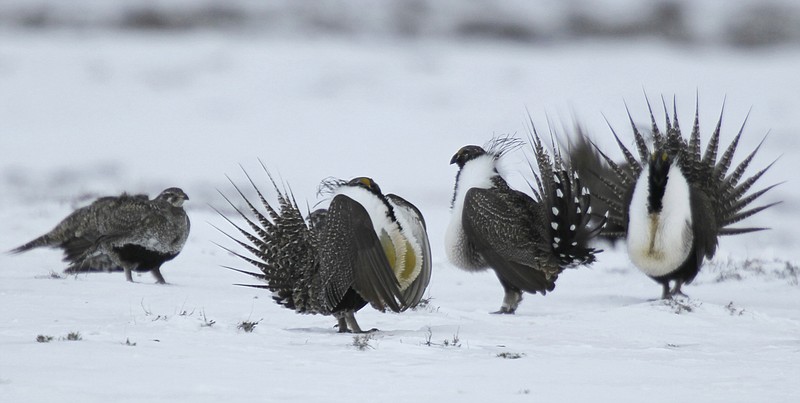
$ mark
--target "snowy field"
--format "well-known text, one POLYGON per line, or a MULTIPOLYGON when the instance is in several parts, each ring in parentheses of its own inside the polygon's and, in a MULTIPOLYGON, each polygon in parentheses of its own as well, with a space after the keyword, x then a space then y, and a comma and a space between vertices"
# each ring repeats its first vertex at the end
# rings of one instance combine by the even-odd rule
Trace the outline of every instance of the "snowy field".
MULTIPOLYGON (((121 273, 54 277, 63 268, 58 251, 36 250, 19 256, 0 255, 0 402, 344 401, 497 402, 513 401, 794 402, 800 397, 800 308, 797 171, 800 148, 800 49, 794 46, 744 51, 712 47, 681 48, 655 41, 574 43, 555 47, 492 42, 287 39, 203 32, 156 34, 109 31, 16 31, 0 40, 0 250, 9 250, 49 230, 64 216, 98 196, 130 191, 156 194, 170 185, 183 187, 193 230, 182 254, 161 269, 169 285, 159 286, 148 273, 127 284, 121 273), (443 240, 456 167, 447 164, 460 145, 485 143, 493 134, 526 134, 528 110, 540 132, 570 126, 576 118, 601 145, 617 155, 604 115, 625 139, 630 139, 624 101, 638 122, 647 124, 643 89, 655 103, 675 95, 684 128, 690 127, 696 93, 700 95, 701 122, 707 139, 726 97, 723 139, 729 142, 752 107, 740 148, 740 159, 770 133, 752 167, 759 168, 782 156, 761 183, 788 181, 763 197, 763 202, 785 201, 745 223, 774 230, 722 240, 718 255, 685 290, 692 298, 677 305, 656 301, 661 287, 636 270, 621 249, 608 246, 596 265, 563 273, 554 292, 545 297, 528 295, 515 316, 489 315, 499 307, 503 292, 492 273, 469 275, 446 262, 443 240), (267 186, 258 158, 292 187, 299 202, 315 203, 317 182, 326 177, 372 176, 386 192, 398 193, 418 205, 427 218, 435 262, 428 307, 399 314, 381 314, 368 307, 356 315, 362 327, 381 329, 359 350, 352 335, 337 334, 331 317, 297 315, 274 304, 265 291, 231 286, 249 280, 219 266, 242 264, 212 243, 231 244, 210 225, 227 226, 208 206, 225 207, 216 189, 231 193, 225 174, 242 183, 241 164, 267 186), (237 328, 244 321, 259 322, 251 333, 237 328), (38 335, 54 337, 49 343, 36 342, 38 335), (65 340, 78 332, 81 340, 65 340)), ((521 184, 525 160, 519 152, 506 165, 511 179, 521 184)))

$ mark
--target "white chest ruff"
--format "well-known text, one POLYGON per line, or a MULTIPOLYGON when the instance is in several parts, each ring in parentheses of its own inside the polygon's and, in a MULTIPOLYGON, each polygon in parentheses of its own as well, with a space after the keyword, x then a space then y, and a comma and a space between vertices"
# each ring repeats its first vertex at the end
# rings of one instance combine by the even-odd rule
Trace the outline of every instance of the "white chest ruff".
POLYGON ((445 234, 445 247, 448 259, 453 265, 466 270, 480 270, 488 268, 481 259, 473 254, 469 246, 469 242, 464 231, 462 222, 464 202, 467 191, 472 188, 480 188, 487 189, 492 187, 491 177, 498 174, 495 168, 496 162, 493 155, 483 155, 466 163, 459 174, 456 186, 450 221, 445 234))
POLYGON ((336 193, 347 196, 360 203, 365 208, 369 215, 375 232, 384 248, 384 252, 391 251, 387 256, 389 263, 398 279, 401 291, 406 289, 416 278, 421 271, 422 263, 422 249, 418 241, 407 232, 410 228, 406 218, 395 209, 395 216, 400 225, 389 218, 387 206, 376 196, 365 189, 348 186, 339 188, 336 193))
POLYGON ((629 257, 636 267, 649 276, 657 277, 666 275, 678 269, 690 253, 693 241, 691 208, 689 186, 676 164, 673 164, 668 174, 668 180, 662 200, 662 209, 660 213, 648 213, 647 208, 649 168, 645 166, 635 186, 629 212, 629 220, 627 238, 627 245, 629 257))

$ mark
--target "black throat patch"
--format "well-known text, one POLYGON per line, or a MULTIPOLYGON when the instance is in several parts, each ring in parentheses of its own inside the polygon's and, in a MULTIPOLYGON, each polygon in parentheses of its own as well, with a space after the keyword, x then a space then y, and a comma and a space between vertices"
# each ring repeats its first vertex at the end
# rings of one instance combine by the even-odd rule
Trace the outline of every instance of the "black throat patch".
POLYGON ((671 161, 658 158, 650 161, 649 167, 648 182, 648 197, 647 201, 648 205, 648 213, 652 214, 661 212, 663 207, 663 198, 668 180, 669 179, 668 175, 671 164, 671 161))

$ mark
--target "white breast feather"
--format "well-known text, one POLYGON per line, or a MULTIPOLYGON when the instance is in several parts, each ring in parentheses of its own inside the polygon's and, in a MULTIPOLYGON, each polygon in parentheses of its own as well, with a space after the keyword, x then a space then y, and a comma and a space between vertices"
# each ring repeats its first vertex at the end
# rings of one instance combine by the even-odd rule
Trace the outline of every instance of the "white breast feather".
MULTIPOLYGON (((400 288, 402 292, 417 278, 422 269, 423 260, 423 256, 421 243, 423 240, 418 239, 413 236, 412 225, 417 225, 411 222, 414 218, 410 216, 413 212, 405 207, 399 206, 393 203, 389 199, 389 203, 393 206, 395 215, 402 228, 402 236, 407 239, 413 250, 415 258, 414 268, 410 276, 405 280, 400 279, 400 288)), ((396 272, 405 266, 397 266, 396 272)))
POLYGON ((463 230, 462 221, 464 199, 468 190, 472 188, 482 188, 487 189, 492 187, 491 178, 498 173, 495 171, 496 161, 493 156, 488 154, 476 158, 466 163, 460 172, 456 186, 454 203, 452 209, 451 219, 445 235, 445 247, 449 261, 457 267, 468 270, 478 270, 486 268, 474 263, 467 252, 467 240, 463 230))
MULTIPOLYGON (((347 196, 359 203, 365 208, 369 215, 376 234, 380 240, 382 234, 388 234, 395 249, 396 262, 389 262, 393 268, 402 268, 405 264, 405 257, 407 248, 404 236, 396 222, 392 222, 387 215, 388 211, 387 207, 380 198, 364 188, 352 186, 342 186, 336 191, 334 196, 339 194, 347 196)), ((407 287, 408 283, 403 287, 401 284, 401 289, 407 287)))
POLYGON ((673 163, 668 173, 668 180, 662 202, 662 211, 657 214, 648 214, 647 208, 649 167, 645 166, 636 183, 629 211, 629 222, 627 238, 627 246, 630 259, 641 271, 650 276, 657 277, 666 275, 676 270, 687 259, 693 240, 691 228, 692 222, 689 186, 676 163, 673 163))

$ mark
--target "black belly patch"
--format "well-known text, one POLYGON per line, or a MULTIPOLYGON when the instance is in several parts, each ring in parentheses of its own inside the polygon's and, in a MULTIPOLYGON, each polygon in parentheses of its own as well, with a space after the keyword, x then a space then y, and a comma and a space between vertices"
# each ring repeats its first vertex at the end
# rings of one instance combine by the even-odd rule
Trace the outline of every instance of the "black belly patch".
POLYGON ((128 244, 121 247, 116 247, 112 250, 118 255, 119 259, 125 262, 134 263, 137 265, 134 271, 141 272, 149 271, 155 268, 159 268, 163 263, 172 259, 178 254, 176 253, 163 253, 150 250, 139 245, 128 244))
POLYGON ((356 291, 350 288, 345 294, 342 299, 332 311, 332 312, 349 311, 357 311, 367 305, 367 301, 362 298, 356 291))

